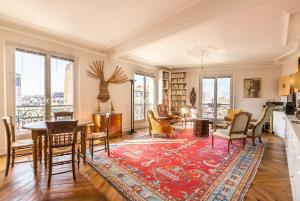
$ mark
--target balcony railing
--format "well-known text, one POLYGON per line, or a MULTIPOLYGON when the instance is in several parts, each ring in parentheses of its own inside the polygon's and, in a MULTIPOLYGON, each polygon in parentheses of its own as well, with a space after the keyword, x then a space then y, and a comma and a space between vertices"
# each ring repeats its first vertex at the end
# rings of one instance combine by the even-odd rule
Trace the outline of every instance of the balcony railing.
MULTIPOLYGON (((34 122, 41 121, 45 120, 45 106, 16 106, 16 134, 21 134, 26 132, 27 131, 21 128, 26 124, 34 122)), ((51 106, 51 115, 52 119, 54 117, 53 113, 55 112, 64 111, 73 111, 73 105, 55 105, 51 106)))
MULTIPOLYGON (((214 118, 214 104, 212 103, 203 103, 202 106, 202 117, 205 118, 214 118)), ((220 119, 226 116, 227 115, 227 111, 230 107, 230 104, 217 104, 217 119, 220 119)))

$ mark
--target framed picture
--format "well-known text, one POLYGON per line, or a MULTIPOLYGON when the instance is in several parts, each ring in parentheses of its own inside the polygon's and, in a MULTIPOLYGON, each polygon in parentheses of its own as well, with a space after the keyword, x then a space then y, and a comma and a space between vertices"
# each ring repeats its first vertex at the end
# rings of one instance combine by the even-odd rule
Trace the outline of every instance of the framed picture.
POLYGON ((244 98, 260 98, 261 96, 261 78, 246 78, 248 79, 244 79, 244 98))

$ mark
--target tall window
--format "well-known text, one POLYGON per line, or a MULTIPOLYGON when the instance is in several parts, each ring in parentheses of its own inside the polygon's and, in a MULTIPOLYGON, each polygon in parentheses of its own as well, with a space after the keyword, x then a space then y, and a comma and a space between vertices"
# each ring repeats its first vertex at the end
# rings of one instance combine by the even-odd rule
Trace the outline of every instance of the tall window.
POLYGON ((227 109, 231 108, 232 104, 232 96, 231 77, 229 76, 221 76, 217 77, 208 77, 202 78, 202 88, 201 86, 202 92, 202 102, 201 100, 202 108, 202 117, 205 118, 218 119, 222 119, 227 113, 227 109))
POLYGON ((16 134, 23 133, 22 126, 27 123, 53 118, 53 112, 58 111, 74 111, 74 66, 72 60, 64 59, 42 53, 18 49, 15 52, 15 94, 16 128, 16 134))
POLYGON ((154 106, 154 77, 146 75, 140 74, 135 74, 134 77, 135 82, 134 83, 134 120, 145 120, 146 118, 146 111, 150 109, 151 110, 153 110, 154 106))

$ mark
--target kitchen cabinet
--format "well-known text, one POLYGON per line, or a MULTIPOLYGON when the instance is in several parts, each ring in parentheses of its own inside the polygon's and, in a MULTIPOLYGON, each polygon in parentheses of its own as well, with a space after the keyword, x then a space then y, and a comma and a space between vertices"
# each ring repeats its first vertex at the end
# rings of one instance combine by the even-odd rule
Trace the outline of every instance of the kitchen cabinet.
POLYGON ((274 111, 273 114, 273 130, 274 134, 283 138, 285 138, 286 126, 286 116, 284 112, 278 111, 274 111))
POLYGON ((285 113, 281 112, 274 112, 274 118, 273 125, 278 133, 282 132, 283 124, 285 128, 285 129, 283 134, 285 142, 286 151, 288 167, 289 174, 290 178, 290 182, 294 201, 300 201, 300 193, 299 189, 300 183, 300 122, 298 119, 299 123, 294 123, 295 119, 295 117, 291 115, 285 115, 285 113))

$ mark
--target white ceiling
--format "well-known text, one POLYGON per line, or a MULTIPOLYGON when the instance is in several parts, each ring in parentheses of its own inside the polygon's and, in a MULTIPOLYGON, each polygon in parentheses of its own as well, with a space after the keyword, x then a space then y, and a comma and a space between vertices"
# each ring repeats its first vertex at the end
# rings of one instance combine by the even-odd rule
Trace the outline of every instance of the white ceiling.
POLYGON ((273 61, 291 50, 300 39, 300 30, 298 26, 300 22, 300 14, 296 14, 300 9, 300 0, 161 0, 90 0, 86 1, 80 0, 0 0, 0 29, 2 20, 52 34, 57 37, 68 38, 70 42, 92 47, 97 47, 97 51, 116 57, 162 66, 177 67, 185 67, 200 66, 203 62, 198 58, 191 56, 186 52, 198 47, 217 46, 219 51, 213 52, 204 59, 204 64, 222 64, 246 62, 273 61), (285 11, 293 14, 286 18, 285 11))
POLYGON ((100 46, 108 46, 122 39, 127 35, 167 15, 177 9, 181 9, 187 5, 200 0, 20 0, 0 0, 0 15, 11 17, 26 25, 37 26, 43 29, 71 36, 77 38, 96 43, 100 46))
POLYGON ((198 66, 202 64, 201 59, 192 56, 187 53, 188 50, 191 50, 197 46, 204 47, 211 45, 219 48, 220 50, 213 52, 204 59, 204 64, 220 64, 244 62, 265 61, 271 61, 288 51, 291 45, 284 46, 283 41, 283 17, 286 10, 294 9, 296 4, 300 5, 300 1, 280 0, 271 0, 258 6, 253 7, 236 14, 224 18, 220 20, 203 25, 195 28, 189 29, 136 49, 130 52, 130 56, 136 59, 140 58, 142 60, 165 66, 176 67, 185 67, 198 66))

